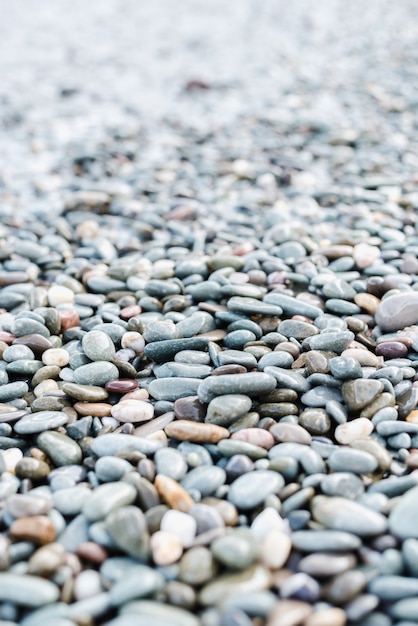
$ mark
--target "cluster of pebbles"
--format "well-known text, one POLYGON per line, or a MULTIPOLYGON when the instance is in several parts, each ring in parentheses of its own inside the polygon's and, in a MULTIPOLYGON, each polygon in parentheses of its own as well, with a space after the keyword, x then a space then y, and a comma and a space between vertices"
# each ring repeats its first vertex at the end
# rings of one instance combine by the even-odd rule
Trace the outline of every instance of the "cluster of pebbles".
MULTIPOLYGON (((312 22, 295 13, 296 26, 308 39, 307 76, 285 34, 292 13, 280 28, 287 46, 282 69, 294 75, 291 94, 272 71, 266 85, 280 85, 280 114, 269 90, 261 104, 242 97, 252 93, 249 83, 222 85, 191 75, 176 95, 180 118, 163 117, 145 132, 141 115, 125 112, 119 125, 103 121, 100 133, 80 124, 91 104, 80 87, 59 91, 50 135, 35 104, 44 139, 33 138, 33 118, 2 117, 11 147, 26 140, 43 176, 31 164, 19 178, 11 161, 1 184, 0 267, 0 626, 411 626, 418 623, 418 219, 416 131, 408 106, 417 108, 406 81, 399 90, 398 67, 413 56, 413 40, 374 40, 371 67, 344 64, 354 23, 361 44, 370 36, 355 20, 364 12, 363 2, 354 2, 337 43, 320 20, 337 6, 329 0, 319 7, 301 2, 312 22), (76 109, 85 149, 78 152, 57 133, 70 109, 76 109), (320 66, 317 40, 335 55, 335 67, 320 66), (230 113, 211 132, 215 106, 230 113), (208 122, 192 122, 197 110, 208 122)), ((389 11, 382 23, 406 24, 409 3, 375 3, 389 11)), ((271 2, 256 22, 260 38, 273 41, 271 2)), ((215 22, 221 24, 224 7, 215 2, 215 22)), ((95 99, 99 117, 105 106, 95 99)))

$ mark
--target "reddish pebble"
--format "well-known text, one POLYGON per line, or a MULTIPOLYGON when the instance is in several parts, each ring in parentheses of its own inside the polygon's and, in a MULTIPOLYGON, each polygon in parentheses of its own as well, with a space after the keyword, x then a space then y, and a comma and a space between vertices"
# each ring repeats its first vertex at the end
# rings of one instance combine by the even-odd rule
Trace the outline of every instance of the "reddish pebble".
POLYGON ((212 371, 212 375, 220 376, 222 375, 247 373, 247 369, 244 366, 236 364, 228 364, 226 365, 220 366, 216 368, 212 371))
POLYGON ((376 346, 375 353, 378 356, 382 356, 388 359, 397 358, 401 358, 405 357, 408 353, 408 347, 403 343, 399 341, 388 341, 380 343, 376 346))
POLYGON ((129 305, 131 306, 124 307, 120 312, 120 318, 123 319, 129 319, 137 315, 141 314, 142 310, 142 308, 138 305, 129 305))
POLYGON ((80 318, 77 312, 72 309, 65 310, 59 311, 59 315, 61 324, 61 330, 62 332, 70 328, 78 326, 80 322, 80 318))
POLYGON ((231 439, 239 440, 255 445, 259 446, 266 449, 270 449, 275 443, 273 435, 268 431, 264 429, 260 428, 247 428, 235 432, 231 435, 231 439))
POLYGON ((76 552, 77 556, 83 559, 99 564, 103 563, 108 557, 108 555, 105 549, 97 543, 89 541, 87 541, 80 544, 77 548, 76 552))
POLYGON ((133 379, 120 379, 116 380, 110 381, 105 384, 105 389, 110 392, 125 393, 132 391, 138 388, 138 382, 133 379))
POLYGON ((14 341, 16 337, 12 334, 6 331, 0 331, 0 341, 2 341, 9 345, 14 341))

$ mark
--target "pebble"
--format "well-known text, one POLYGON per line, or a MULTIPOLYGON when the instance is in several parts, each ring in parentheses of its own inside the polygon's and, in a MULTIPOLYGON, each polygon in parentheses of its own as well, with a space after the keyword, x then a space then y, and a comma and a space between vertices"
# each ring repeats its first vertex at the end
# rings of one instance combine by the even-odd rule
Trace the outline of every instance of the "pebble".
POLYGON ((229 432, 226 428, 212 424, 198 423, 185 420, 177 420, 169 423, 165 428, 165 432, 167 436, 182 441, 191 441, 197 443, 217 443, 222 439, 229 438, 229 432))
POLYGON ((108 381, 115 380, 120 376, 117 367, 112 363, 101 360, 95 360, 97 361, 78 367, 74 372, 74 382, 79 385, 104 386, 108 381))
POLYGON ((384 516, 366 507, 348 499, 339 497, 316 496, 312 501, 312 513, 315 520, 323 524, 328 528, 345 531, 363 537, 371 536, 381 534, 385 532, 387 527, 387 521, 384 516))
POLYGON ((0 599, 5 602, 11 602, 18 605, 28 607, 41 607, 46 604, 51 604, 57 601, 59 597, 59 589, 54 583, 35 576, 27 575, 23 576, 6 572, 0 572, 0 599))
POLYGON ((39 411, 35 413, 25 415, 13 426, 16 433, 24 435, 40 433, 49 430, 65 425, 68 420, 68 415, 61 411, 39 411))
POLYGON ((90 11, 52 9, 49 22, 67 27, 45 29, 45 15, 28 5, 24 17, 12 10, 1 38, 14 55, 2 64, 2 97, 0 104, 6 159, 1 175, 0 264, 0 621, 17 625, 204 626, 407 626, 418 621, 416 500, 418 301, 417 179, 411 111, 416 108, 408 70, 414 60, 411 3, 370 4, 365 14, 355 3, 339 22, 331 2, 286 8, 278 21, 271 2, 252 15, 246 3, 213 3, 203 21, 195 6, 188 6, 181 21, 168 1, 145 16, 106 2, 106 19, 98 22, 94 0, 90 11), (98 43, 82 49, 83 62, 73 64, 68 54, 81 22, 86 40, 98 43), (260 59, 273 40, 281 45, 280 80, 272 59, 260 59), (204 76, 186 74, 197 67, 195 41, 206 44, 204 76), (349 52, 368 40, 368 62, 347 63, 349 52), (230 40, 234 23, 234 53, 219 64, 219 53, 230 40), (60 73, 51 70, 51 60, 60 58, 60 73), (87 89, 94 68, 94 95, 87 89), (389 46, 385 32, 397 32, 389 46), (43 81, 31 88, 41 69, 43 81))
POLYGON ((92 522, 104 519, 110 512, 118 508, 132 503, 136 498, 136 491, 133 486, 127 483, 119 482, 111 482, 98 486, 91 495, 90 499, 86 501, 83 507, 82 512, 88 521, 92 522))
POLYGON ((402 539, 413 538, 418 538, 418 530, 416 527, 415 521, 417 512, 417 503, 418 487, 413 488, 408 490, 396 503, 389 516, 389 528, 393 534, 402 539))
POLYGON ((262 503, 270 494, 277 493, 284 485, 284 480, 278 473, 268 470, 258 470, 260 471, 246 473, 235 480, 230 487, 228 494, 228 500, 234 504, 238 509, 245 510, 254 508, 262 503))
POLYGON ((411 292, 406 293, 399 293, 383 299, 377 308, 375 315, 376 322, 380 328, 382 332, 386 333, 401 330, 418 322, 417 308, 418 300, 418 294, 411 292))

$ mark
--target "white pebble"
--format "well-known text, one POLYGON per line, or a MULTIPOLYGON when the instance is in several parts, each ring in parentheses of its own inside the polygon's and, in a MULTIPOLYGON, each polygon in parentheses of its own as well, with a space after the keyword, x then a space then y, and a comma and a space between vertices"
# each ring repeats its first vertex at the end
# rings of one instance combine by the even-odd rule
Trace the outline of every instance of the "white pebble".
POLYGON ((65 367, 69 362, 70 355, 65 349, 61 348, 51 348, 44 351, 42 355, 42 361, 45 365, 49 366, 54 365, 61 367, 65 367))
POLYGON ((102 588, 100 574, 95 570, 84 570, 74 579, 74 595, 76 600, 79 601, 95 596, 102 592, 102 588))
POLYGON ((161 521, 160 528, 163 531, 167 531, 177 536, 183 547, 189 547, 192 543, 195 537, 197 528, 197 523, 193 517, 180 511, 174 510, 169 510, 164 515, 161 521))
POLYGON ((261 558, 264 564, 267 567, 271 569, 279 569, 283 567, 289 557, 292 547, 292 543, 289 535, 278 530, 270 530, 263 539, 261 547, 261 558))
POLYGON ((1 452, 1 458, 4 464, 5 470, 6 472, 15 473, 15 468, 18 462, 22 459, 23 455, 22 451, 18 448, 10 448, 1 452))
POLYGON ((142 355, 144 351, 145 345, 145 341, 141 334, 137 332, 133 331, 128 331, 123 335, 121 340, 121 344, 123 348, 129 348, 133 350, 137 355, 142 355))
POLYGON ((152 535, 150 541, 150 546, 153 562, 159 566, 165 566, 170 565, 178 561, 181 557, 183 553, 183 547, 180 541, 176 535, 170 532, 160 530, 152 535))
POLYGON ((48 290, 48 299, 50 306, 56 307, 57 306, 64 303, 67 304, 73 304, 75 295, 74 292, 66 287, 59 285, 52 285, 48 290))
POLYGON ((357 418, 345 423, 338 425, 335 431, 335 439, 340 443, 346 445, 357 439, 367 438, 373 430, 374 426, 370 419, 362 418, 357 418))
POLYGON ((251 525, 251 531, 258 540, 263 540, 270 531, 274 530, 282 532, 289 532, 288 522, 282 518, 278 512, 273 507, 267 507, 255 518, 251 525))
POLYGON ((154 407, 147 401, 129 399, 118 403, 112 407, 111 413, 113 417, 121 422, 128 422, 132 423, 148 421, 154 417, 154 407))
POLYGON ((46 392, 58 390, 58 385, 56 381, 52 379, 46 379, 42 381, 34 388, 34 393, 35 397, 42 397, 46 392))

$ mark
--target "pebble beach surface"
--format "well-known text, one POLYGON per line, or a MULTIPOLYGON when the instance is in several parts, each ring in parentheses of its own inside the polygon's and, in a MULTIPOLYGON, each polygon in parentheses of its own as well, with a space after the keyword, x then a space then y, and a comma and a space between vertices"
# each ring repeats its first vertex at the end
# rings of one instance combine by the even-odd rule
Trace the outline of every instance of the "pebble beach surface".
POLYGON ((418 239, 417 23, 412 20, 414 2, 265 1, 155 2, 104 0, 31 3, 27 0, 7 7, 8 19, 0 23, 0 127, 0 626, 414 626, 418 621, 418 239))

